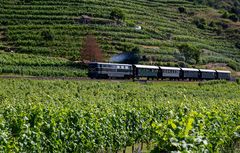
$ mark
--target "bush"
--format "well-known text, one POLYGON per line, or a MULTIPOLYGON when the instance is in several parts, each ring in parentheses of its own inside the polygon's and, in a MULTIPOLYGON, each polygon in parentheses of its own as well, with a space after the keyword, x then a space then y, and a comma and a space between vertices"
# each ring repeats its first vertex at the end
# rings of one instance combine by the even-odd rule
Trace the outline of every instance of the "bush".
POLYGON ((229 18, 229 14, 226 10, 222 15, 221 17, 224 18, 229 18))
POLYGON ((218 22, 217 25, 221 26, 224 30, 225 29, 229 28, 229 25, 226 23, 222 22, 218 22))
POLYGON ((127 26, 131 27, 135 27, 135 25, 134 21, 130 20, 126 21, 127 26))
POLYGON ((237 78, 236 80, 237 84, 239 84, 240 86, 240 78, 237 78))
POLYGON ((46 30, 41 32, 41 36, 42 36, 44 40, 49 41, 50 41, 54 40, 54 36, 52 32, 50 30, 46 30))
POLYGON ((195 19, 194 22, 197 27, 197 28, 201 29, 205 29, 206 27, 206 22, 204 18, 200 18, 202 19, 195 19))
POLYGON ((240 19, 236 16, 238 15, 232 14, 234 15, 230 15, 229 18, 231 20, 234 22, 236 22, 240 19))
POLYGON ((199 86, 208 85, 222 84, 226 84, 228 82, 225 80, 212 80, 210 81, 199 82, 198 84, 199 86))
POLYGON ((228 66, 234 70, 237 71, 240 69, 240 66, 237 62, 233 61, 229 61, 227 65, 228 66))
POLYGON ((186 13, 186 9, 183 7, 179 7, 178 10, 180 13, 186 13))
POLYGON ((213 28, 217 26, 216 25, 214 21, 210 22, 208 26, 213 27, 213 28))
POLYGON ((184 68, 188 67, 188 64, 184 62, 180 61, 179 63, 178 61, 178 66, 184 68))
POLYGON ((187 14, 190 16, 194 16, 195 14, 195 12, 188 12, 187 14))
POLYGON ((20 0, 20 2, 25 3, 30 3, 34 1, 32 0, 20 0))
POLYGON ((235 45, 239 50, 240 48, 240 42, 236 42, 235 45))
POLYGON ((115 9, 111 11, 110 15, 110 19, 119 20, 117 21, 122 20, 124 21, 125 19, 125 15, 122 10, 118 9, 115 9))
POLYGON ((185 57, 185 61, 188 63, 195 64, 195 63, 199 63, 200 59, 200 55, 201 53, 199 49, 194 46, 192 46, 188 44, 184 44, 178 47, 181 54, 185 57))
POLYGON ((222 30, 220 29, 216 29, 216 33, 218 36, 222 34, 222 30))

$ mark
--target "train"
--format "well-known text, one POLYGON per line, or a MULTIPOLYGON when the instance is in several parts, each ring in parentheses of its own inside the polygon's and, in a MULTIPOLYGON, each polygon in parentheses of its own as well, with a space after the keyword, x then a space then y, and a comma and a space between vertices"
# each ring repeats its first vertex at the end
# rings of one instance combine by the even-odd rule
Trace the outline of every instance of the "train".
POLYGON ((119 78, 120 79, 129 79, 138 80, 142 78, 146 78, 148 80, 152 79, 153 80, 162 80, 166 79, 171 80, 196 80, 194 81, 201 80, 231 80, 231 71, 215 70, 207 69, 185 68, 174 67, 156 66, 150 65, 128 64, 107 63, 97 62, 92 62, 88 64, 88 77, 94 79, 94 78, 99 79, 119 78))

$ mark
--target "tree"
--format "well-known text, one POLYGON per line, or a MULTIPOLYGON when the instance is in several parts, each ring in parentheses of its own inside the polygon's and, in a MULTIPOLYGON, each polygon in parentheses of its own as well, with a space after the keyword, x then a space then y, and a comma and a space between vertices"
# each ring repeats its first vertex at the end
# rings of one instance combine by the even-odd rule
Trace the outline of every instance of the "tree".
POLYGON ((206 25, 206 22, 204 18, 199 18, 201 19, 194 19, 194 21, 193 21, 197 27, 197 28, 201 29, 205 29, 206 25))
POLYGON ((240 41, 238 42, 236 42, 235 45, 239 50, 240 48, 240 41))
POLYGON ((83 48, 81 52, 81 59, 84 61, 92 61, 90 62, 96 61, 98 62, 103 61, 103 58, 101 50, 99 46, 95 37, 91 35, 87 35, 84 40, 83 43, 83 48))
POLYGON ((183 7, 179 7, 178 10, 180 13, 186 13, 186 9, 183 7))
POLYGON ((117 20, 118 21, 123 20, 124 22, 125 18, 125 15, 122 10, 118 9, 115 9, 111 11, 110 15, 110 19, 117 20))
POLYGON ((234 15, 230 15, 229 18, 231 20, 234 22, 237 22, 239 20, 237 16, 238 15, 232 14, 234 15))
POLYGON ((41 32, 41 35, 43 39, 47 41, 51 41, 54 40, 54 36, 52 32, 50 31, 52 30, 45 30, 41 32))
POLYGON ((198 48, 194 47, 196 46, 191 46, 188 44, 184 44, 178 47, 180 52, 185 58, 185 60, 187 63, 194 64, 193 60, 194 61, 197 63, 199 63, 200 59, 200 55, 201 53, 198 48))

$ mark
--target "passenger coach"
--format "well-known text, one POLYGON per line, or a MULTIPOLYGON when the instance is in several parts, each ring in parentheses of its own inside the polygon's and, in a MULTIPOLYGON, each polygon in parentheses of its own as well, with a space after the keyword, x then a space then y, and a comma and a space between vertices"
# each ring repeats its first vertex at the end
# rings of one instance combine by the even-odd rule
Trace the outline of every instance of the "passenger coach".
POLYGON ((198 70, 200 71, 200 77, 199 78, 203 80, 214 80, 216 77, 216 71, 215 70, 203 69, 198 70))
POLYGON ((144 77, 148 79, 156 79, 158 78, 159 68, 158 66, 141 65, 140 65, 133 65, 133 74, 134 78, 140 79, 138 78, 144 77))
POLYGON ((230 80, 231 78, 231 72, 229 71, 216 70, 216 79, 230 80))
POLYGON ((180 77, 180 73, 181 69, 176 67, 159 67, 160 71, 159 74, 159 78, 163 79, 167 78, 174 79, 179 79, 180 77))
POLYGON ((89 63, 88 69, 88 77, 93 78, 131 78, 132 76, 132 65, 128 64, 123 64, 105 63, 101 63, 95 62, 97 63, 89 63))
POLYGON ((181 68, 181 79, 186 80, 184 79, 195 80, 199 79, 200 73, 201 72, 197 69, 189 68, 181 68))

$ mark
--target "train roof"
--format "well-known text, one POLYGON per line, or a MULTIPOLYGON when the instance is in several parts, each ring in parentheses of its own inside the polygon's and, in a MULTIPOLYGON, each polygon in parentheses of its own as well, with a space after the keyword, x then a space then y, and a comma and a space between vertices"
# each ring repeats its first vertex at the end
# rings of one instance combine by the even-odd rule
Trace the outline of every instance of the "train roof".
POLYGON ((110 63, 96 62, 91 62, 88 64, 98 64, 111 65, 118 65, 122 66, 120 65, 125 66, 133 66, 130 64, 124 64, 114 63, 110 63))
POLYGON ((182 70, 180 68, 174 67, 160 67, 160 69, 167 70, 182 70))
POLYGON ((217 72, 215 70, 205 69, 198 69, 202 72, 217 72))
POLYGON ((155 69, 159 69, 159 67, 158 66, 146 65, 135 65, 135 67, 140 68, 144 68, 155 69))
POLYGON ((196 71, 194 72, 199 71, 199 69, 189 68, 180 68, 184 71, 196 71))
POLYGON ((231 73, 231 71, 227 71, 219 70, 215 70, 219 73, 231 73))

